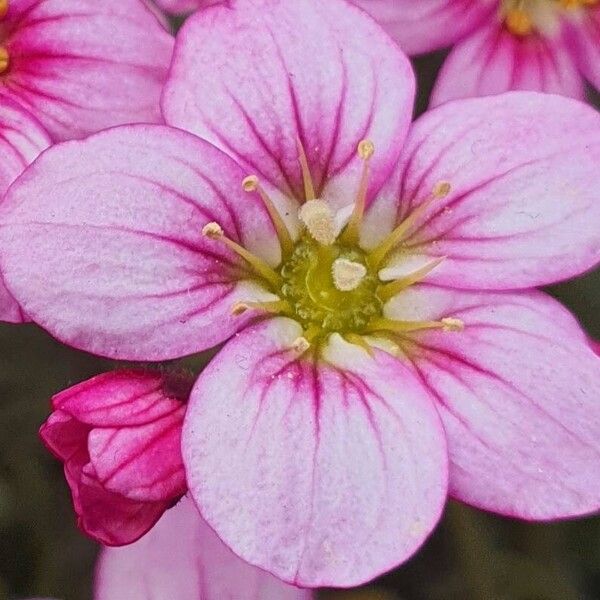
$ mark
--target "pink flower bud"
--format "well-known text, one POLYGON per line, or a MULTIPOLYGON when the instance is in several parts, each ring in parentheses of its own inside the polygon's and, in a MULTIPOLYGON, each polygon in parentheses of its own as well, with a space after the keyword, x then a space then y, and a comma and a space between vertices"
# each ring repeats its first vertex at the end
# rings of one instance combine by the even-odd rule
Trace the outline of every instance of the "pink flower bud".
POLYGON ((65 475, 71 490, 79 527, 87 534, 104 544, 114 546, 128 544, 138 539, 152 527, 164 512, 187 491, 180 449, 181 430, 187 398, 192 380, 143 371, 117 371, 103 374, 74 386, 54 396, 52 400, 53 411, 40 430, 41 437, 48 449, 64 463, 65 475))

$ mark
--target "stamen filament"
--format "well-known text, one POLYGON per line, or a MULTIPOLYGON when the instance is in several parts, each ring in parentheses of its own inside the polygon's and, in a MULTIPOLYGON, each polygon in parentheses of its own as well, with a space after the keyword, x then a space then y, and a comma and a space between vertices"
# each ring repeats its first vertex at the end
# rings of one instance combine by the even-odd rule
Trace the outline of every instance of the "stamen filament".
POLYGON ((355 333, 348 333, 343 337, 350 343, 358 346, 365 350, 372 358, 374 355, 374 351, 371 345, 365 340, 363 336, 355 333))
POLYGON ((282 251, 284 258, 290 256, 293 251, 294 244, 288 229, 279 212, 276 208, 273 202, 264 189, 260 184, 258 177, 254 175, 250 175, 243 180, 242 185, 244 191, 249 192, 255 191, 259 194, 268 213, 271 219, 277 235, 282 251))
POLYGON ((357 150, 358 156, 363 160, 363 165, 359 188, 351 217, 342 236, 343 241, 349 244, 354 244, 358 243, 361 225, 365 209, 368 185, 369 173, 369 162, 374 152, 374 144, 369 140, 362 140, 359 144, 357 150))
POLYGON ((285 314, 292 315, 293 311, 292 308, 288 302, 284 300, 277 300, 275 301, 268 301, 260 302, 254 301, 238 302, 233 305, 231 310, 232 314, 238 316, 249 310, 257 310, 269 313, 278 314, 285 314))
POLYGON ((300 139, 297 137, 298 157, 301 167, 306 201, 316 199, 314 186, 308 162, 304 148, 300 139))
POLYGON ((244 247, 225 236, 223 230, 219 224, 215 222, 211 222, 203 227, 202 232, 208 238, 221 241, 229 247, 234 252, 244 259, 254 270, 258 274, 275 288, 279 288, 282 282, 280 277, 265 261, 248 251, 244 247))
POLYGON ((385 284, 380 285, 377 291, 379 298, 384 302, 386 302, 401 291, 422 280, 440 264, 444 261, 446 257, 439 257, 427 263, 422 267, 407 275, 385 284))
POLYGON ((434 188, 432 194, 406 217, 381 243, 372 250, 368 256, 369 262, 373 268, 377 268, 390 251, 400 242, 417 221, 427 210, 434 201, 447 196, 450 191, 450 184, 443 182, 439 182, 434 188))
POLYGON ((407 321, 395 320, 384 318, 375 318, 369 323, 366 329, 366 333, 373 333, 381 331, 386 331, 396 333, 407 333, 421 330, 434 329, 442 329, 445 331, 461 331, 464 327, 464 322, 455 318, 447 317, 449 318, 443 318, 439 321, 407 321))

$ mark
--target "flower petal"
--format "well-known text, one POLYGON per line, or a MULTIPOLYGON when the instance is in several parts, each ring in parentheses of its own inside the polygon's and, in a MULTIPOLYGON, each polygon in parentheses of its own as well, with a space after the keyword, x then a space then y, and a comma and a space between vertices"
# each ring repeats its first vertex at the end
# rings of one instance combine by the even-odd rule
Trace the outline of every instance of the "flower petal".
POLYGON ((134 542, 150 530, 169 506, 168 502, 140 502, 134 501, 112 492, 103 487, 89 470, 88 465, 84 470, 84 476, 78 490, 78 496, 73 492, 74 503, 78 516, 78 527, 88 535, 106 545, 113 546, 125 545, 134 542))
POLYGON ((584 85, 571 52, 560 35, 550 38, 537 35, 522 37, 515 36, 499 23, 495 22, 479 30, 459 44, 451 51, 441 70, 431 97, 431 105, 436 106, 446 101, 460 98, 493 95, 512 90, 528 90, 559 94, 584 99, 584 85))
POLYGON ((430 331, 415 337, 417 351, 409 354, 438 403, 447 433, 451 460, 450 487, 452 495, 478 507, 526 519, 552 519, 586 514, 600 509, 600 481, 597 476, 600 450, 600 362, 589 346, 587 337, 571 315, 560 304, 541 292, 504 293, 458 292, 429 285, 418 285, 400 294, 388 307, 390 317, 430 320, 450 316, 463 320, 465 325, 463 332, 430 331))
MULTIPOLYGON (((2 158, 0 165, 0 197, 4 195, 9 187, 16 178, 38 155, 50 145, 50 140, 47 133, 33 116, 8 98, 3 98, 0 107, 0 151, 2 158)), ((15 323, 22 323, 29 320, 24 314, 16 301, 7 289, 0 275, 0 321, 15 323)))
POLYGON ((88 445, 90 460, 100 484, 108 490, 119 494, 130 499, 147 502, 158 501, 182 495, 187 489, 181 455, 181 432, 186 405, 180 404, 178 409, 167 415, 145 425, 134 427, 93 429, 89 434, 88 445))
POLYGON ((63 461, 68 461, 72 458, 81 456, 77 470, 80 471, 83 466, 89 459, 86 452, 81 452, 87 448, 87 440, 90 429, 90 427, 75 419, 69 414, 60 410, 55 410, 48 418, 40 428, 39 434, 47 448, 58 458, 63 461))
POLYGON ((497 8, 497 0, 441 0, 351 0, 356 4, 371 14, 390 34, 408 54, 419 54, 452 45, 492 15, 497 8))
POLYGON ((163 373, 147 371, 118 370, 99 375, 71 387, 55 395, 52 400, 53 408, 61 412, 67 413, 82 423, 92 426, 103 427, 136 426, 150 423, 173 413, 179 409, 181 402, 165 392, 166 377, 163 373))
POLYGON ((304 147, 318 196, 327 198, 338 208, 353 201, 353 191, 358 188, 361 163, 357 156, 357 144, 364 138, 372 140, 376 149, 370 162, 372 183, 374 187, 390 172, 397 159, 410 121, 414 94, 414 77, 408 60, 377 26, 358 9, 338 0, 323 2, 312 0, 240 0, 201 11, 188 20, 178 36, 171 72, 163 97, 163 110, 167 123, 190 131, 210 141, 235 158, 247 172, 257 174, 271 191, 303 198, 303 188, 297 141, 304 147))
POLYGON ((374 357, 334 335, 322 360, 306 355, 300 359, 290 347, 303 331, 296 322, 281 318, 262 323, 236 336, 201 375, 191 395, 184 430, 182 446, 190 490, 203 515, 220 537, 241 557, 287 581, 306 586, 353 586, 372 578, 411 557, 438 521, 446 494, 446 454, 444 436, 430 398, 412 374, 390 356, 377 350, 374 357))
POLYGON ((596 89, 600 90, 600 6, 587 8, 584 14, 583 12, 570 22, 567 22, 567 29, 568 41, 575 50, 579 67, 589 81, 594 85, 596 89))
POLYGON ((171 58, 173 40, 144 2, 137 0, 48 0, 41 2, 26 0, 10 0, 8 13, 3 23, 7 32, 3 43, 10 57, 10 68, 2 78, 2 93, 22 104, 36 115, 57 141, 77 137, 108 127, 124 123, 160 121, 159 96, 171 58))
POLYGON ((450 183, 450 193, 442 199, 433 200, 413 229, 397 259, 402 263, 408 254, 448 257, 429 276, 429 280, 460 288, 514 289, 546 284, 576 275, 594 266, 600 258, 600 204, 597 200, 597 166, 600 159, 600 115, 590 107, 567 98, 528 92, 514 92, 500 96, 451 102, 428 113, 414 124, 399 168, 401 175, 392 192, 386 190, 373 205, 376 212, 387 217, 387 221, 379 219, 381 237, 387 229, 430 199, 436 185, 443 181, 450 183), (399 208, 395 219, 389 217, 391 201, 399 208))
POLYGON ((197 9, 217 3, 222 0, 155 0, 156 2, 163 10, 173 14, 180 14, 189 13, 197 9))
POLYGON ((302 590, 283 583, 266 573, 245 563, 229 550, 201 518, 192 501, 184 498, 177 506, 167 512, 148 535, 134 544, 124 548, 105 549, 100 556, 95 579, 95 600, 120 600, 126 596, 128 600, 239 600, 311 600, 312 594, 307 590, 302 590))
POLYGON ((243 325, 249 317, 231 317, 231 306, 239 300, 272 299, 272 294, 248 282, 241 262, 219 242, 206 239, 201 230, 207 222, 218 221, 228 235, 272 263, 279 261, 279 245, 271 223, 260 200, 241 191, 242 172, 230 159, 210 145, 182 131, 160 126, 141 125, 115 128, 84 140, 55 146, 42 156, 12 187, 1 209, 0 258, 6 283, 22 305, 26 313, 64 343, 98 354, 129 360, 162 360, 196 352, 221 342, 243 325))

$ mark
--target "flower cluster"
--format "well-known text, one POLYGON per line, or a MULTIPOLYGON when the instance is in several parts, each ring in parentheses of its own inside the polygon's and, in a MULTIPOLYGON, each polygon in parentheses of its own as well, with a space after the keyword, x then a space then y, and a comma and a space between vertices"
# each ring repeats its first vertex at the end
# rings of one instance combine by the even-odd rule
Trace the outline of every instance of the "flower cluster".
POLYGON ((153 363, 174 360, 224 345, 194 379, 167 368, 122 368, 57 393, 40 433, 47 447, 63 462, 80 528, 107 546, 133 545, 104 551, 98 571, 97 599, 146 598, 150 588, 162 598, 300 599, 312 597, 304 588, 358 585, 404 562, 417 551, 437 524, 448 496, 489 511, 524 519, 547 520, 589 514, 600 509, 600 360, 586 335, 568 311, 536 287, 577 276, 600 262, 600 114, 579 100, 531 91, 496 92, 523 88, 581 96, 574 56, 593 82, 599 62, 596 1, 398 0, 232 0, 225 2, 163 2, 167 11, 195 11, 172 41, 157 16, 142 1, 10 0, 6 14, 4 96, 0 97, 0 130, 7 154, 0 209, 1 316, 13 322, 31 320, 71 347, 117 360, 153 363), (444 67, 432 101, 441 105, 411 123, 416 80, 404 51, 420 52, 461 40, 444 67), (398 38, 398 44, 355 3, 372 12, 398 38))

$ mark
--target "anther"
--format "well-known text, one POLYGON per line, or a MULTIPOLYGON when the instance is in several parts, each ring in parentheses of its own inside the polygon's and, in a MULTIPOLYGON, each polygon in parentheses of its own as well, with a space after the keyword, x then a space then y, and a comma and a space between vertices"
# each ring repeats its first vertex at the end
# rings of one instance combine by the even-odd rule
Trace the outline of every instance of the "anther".
POLYGON ((506 26, 511 33, 520 36, 526 36, 532 33, 533 29, 533 23, 530 16, 524 9, 516 8, 508 11, 505 18, 506 26))
POLYGON ((231 312, 234 316, 238 316, 249 310, 256 310, 268 313, 277 314, 292 314, 292 309, 288 302, 284 300, 274 300, 276 301, 255 302, 251 301, 245 302, 237 302, 231 307, 231 312))
POLYGON ((202 228, 202 234, 210 239, 220 241, 226 245, 234 252, 244 259, 255 272, 274 287, 279 289, 281 282, 281 278, 264 260, 248 251, 241 245, 225 236, 223 229, 217 222, 210 222, 202 228))
POLYGON ((308 162, 304 148, 300 139, 298 137, 296 141, 298 150, 298 159, 300 163, 302 173, 305 195, 305 199, 308 201, 315 199, 316 195, 308 162))
POLYGON ((4 18, 7 14, 9 9, 9 0, 0 0, 0 19, 4 18))
POLYGON ((435 184, 430 195, 405 218, 379 245, 370 252, 369 257, 369 262, 373 268, 377 268, 381 262, 387 255, 406 235, 415 225, 418 219, 422 217, 433 202, 448 196, 451 190, 451 183, 442 181, 435 184))
POLYGON ((274 226, 284 257, 290 256, 293 250, 293 242, 288 229, 279 212, 276 208, 272 200, 261 185, 257 175, 250 175, 243 180, 242 187, 245 192, 257 192, 261 198, 274 226))
POLYGON ((305 353, 309 349, 311 345, 309 341, 304 337, 300 335, 292 344, 292 349, 300 355, 305 353))
POLYGON ((343 258, 337 258, 332 265, 332 276, 335 287, 341 291, 350 291, 354 290, 360 285, 367 273, 367 269, 363 264, 343 258))
POLYGON ((363 140, 358 144, 357 151, 359 158, 363 160, 363 166, 357 195, 352 214, 343 234, 343 239, 346 243, 353 244, 358 243, 361 225, 365 209, 368 185, 369 171, 369 159, 373 156, 375 149, 373 142, 369 140, 363 140))
POLYGON ((312 199, 303 204, 300 209, 298 215, 312 237, 318 242, 326 246, 332 245, 336 238, 336 231, 333 211, 327 203, 320 199, 312 199))
POLYGON ((1 46, 0 47, 0 74, 5 72, 7 71, 10 64, 10 59, 9 54, 6 48, 1 46))

